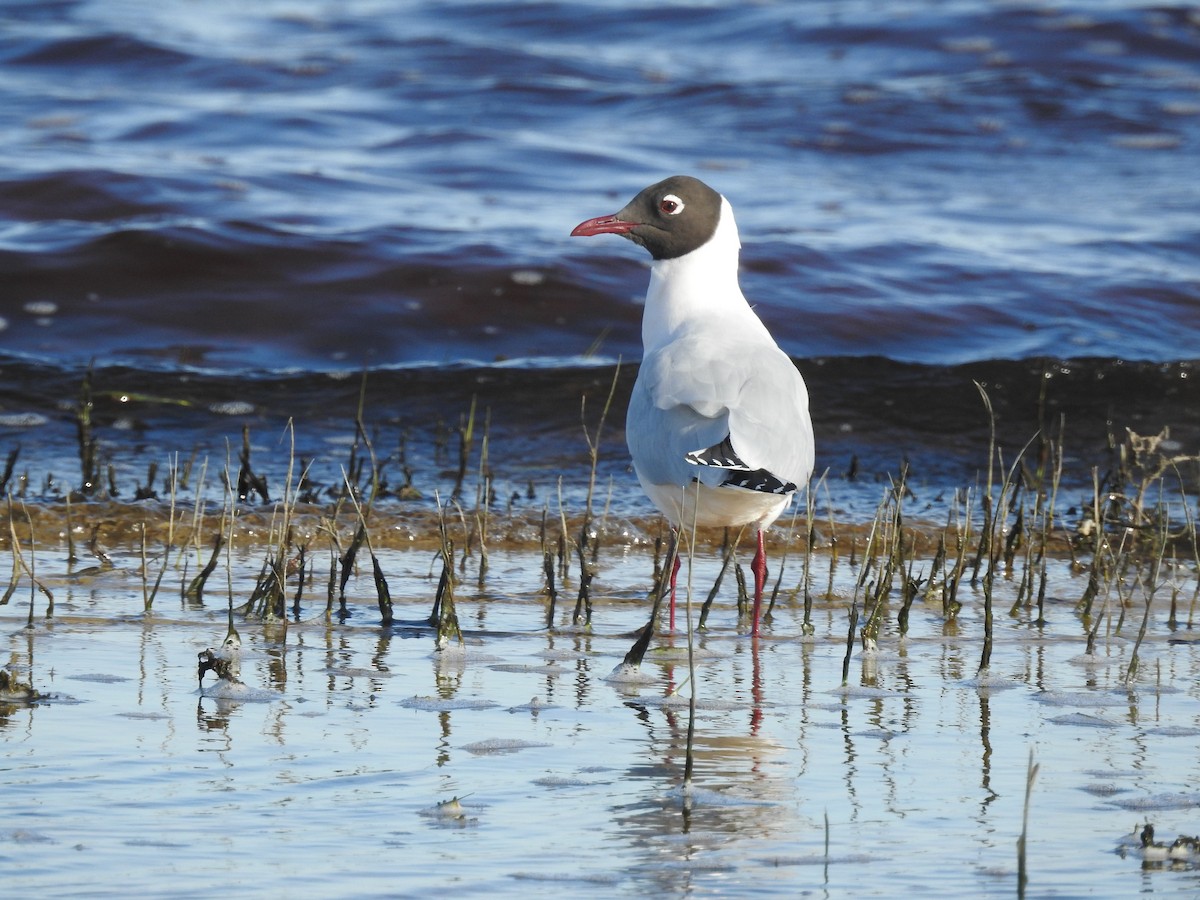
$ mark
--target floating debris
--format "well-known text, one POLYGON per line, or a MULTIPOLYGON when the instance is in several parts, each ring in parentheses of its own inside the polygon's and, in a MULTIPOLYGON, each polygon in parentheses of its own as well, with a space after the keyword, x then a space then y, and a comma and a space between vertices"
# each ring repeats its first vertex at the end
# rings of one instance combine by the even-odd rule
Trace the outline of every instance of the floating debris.
POLYGON ((16 675, 6 668, 0 668, 0 702, 17 703, 30 703, 43 699, 43 695, 28 683, 21 682, 16 675))
POLYGON ((536 695, 527 703, 511 707, 507 710, 511 713, 528 712, 536 714, 542 711, 562 708, 558 705, 544 701, 536 695))
POLYGON ((434 820, 439 824, 461 826, 468 826, 478 824, 478 819, 470 815, 469 811, 462 803, 461 798, 456 796, 448 800, 440 802, 431 807, 419 810, 418 815, 434 820))
POLYGON ((231 683, 241 683, 239 678, 240 670, 241 644, 240 635, 231 625, 224 641, 219 649, 208 648, 198 653, 198 672, 199 688, 203 691, 203 682, 205 674, 210 671, 214 672, 220 681, 231 683))

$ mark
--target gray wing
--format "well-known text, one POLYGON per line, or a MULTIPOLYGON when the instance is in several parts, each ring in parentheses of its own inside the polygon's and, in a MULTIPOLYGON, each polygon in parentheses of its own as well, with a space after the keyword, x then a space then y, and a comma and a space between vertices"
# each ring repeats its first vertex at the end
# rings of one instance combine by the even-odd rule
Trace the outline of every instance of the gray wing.
MULTIPOLYGON (((752 339, 712 333, 686 335, 648 355, 642 364, 630 403, 627 434, 633 460, 641 476, 656 484, 688 484, 694 477, 712 486, 727 481, 730 471, 764 471, 782 484, 804 485, 813 467, 813 441, 806 386, 791 360, 775 344, 752 339), (731 450, 735 460, 725 458, 731 450)), ((771 488, 747 483, 746 487, 771 488)))

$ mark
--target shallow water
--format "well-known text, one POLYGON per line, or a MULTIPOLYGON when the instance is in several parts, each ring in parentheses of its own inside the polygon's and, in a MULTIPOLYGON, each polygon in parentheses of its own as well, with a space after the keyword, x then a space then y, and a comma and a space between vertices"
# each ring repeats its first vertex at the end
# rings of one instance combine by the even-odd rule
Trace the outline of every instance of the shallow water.
MULTIPOLYGON (((975 381, 990 395, 1001 459, 1010 465, 1039 431, 1065 438, 1060 523, 1073 528, 1125 432, 1170 433, 1163 450, 1190 456, 1200 444, 1197 142, 1200 138, 1200 19, 1194 9, 1132 0, 657 4, 270 0, 258 3, 32 1, 0 5, 0 455, 18 514, 49 523, 29 551, 56 597, 51 619, 40 596, 30 629, 25 585, 0 612, 14 670, 49 699, 0 706, 5 806, 0 851, 9 885, 36 896, 275 894, 317 896, 754 894, 1013 896, 1029 751, 1039 763, 1028 834, 1031 896, 1198 893, 1195 866, 1144 865, 1130 835, 1149 819, 1162 839, 1200 832, 1194 750, 1199 730, 1196 645, 1172 642, 1160 596, 1132 690, 1123 681, 1139 616, 1107 621, 1095 659, 1084 658, 1078 580, 1056 561, 1048 626, 1000 616, 990 679, 979 685, 980 598, 971 596, 956 627, 921 608, 904 640, 890 626, 874 659, 855 654, 847 691, 840 672, 854 574, 843 564, 808 642, 788 606, 756 647, 736 630, 728 596, 701 643, 694 792, 681 794, 687 710, 666 696, 686 681, 680 654, 652 656, 643 685, 607 681, 645 614, 652 513, 629 470, 621 423, 637 356, 646 260, 625 242, 567 238, 575 222, 614 210, 645 184, 676 172, 698 173, 732 200, 742 233, 744 290, 810 384, 818 449, 818 519, 861 528, 906 463, 909 519, 944 524, 956 493, 984 483, 990 432, 975 381), (310 598, 298 623, 242 623, 244 689, 196 688, 196 654, 226 634, 220 587, 201 608, 170 599, 184 575, 172 570, 152 616, 145 616, 134 548, 145 522, 165 519, 167 466, 177 459, 213 528, 247 433, 254 466, 278 501, 294 461, 307 464, 315 504, 339 491, 352 446, 360 369, 369 368, 363 417, 388 479, 373 520, 402 626, 380 630, 369 577, 354 579, 354 616, 333 626, 310 598), (395 547, 429 540, 435 505, 454 494, 457 429, 478 409, 464 507, 486 473, 512 528, 493 542, 491 573, 478 593, 470 566, 460 596, 466 655, 436 655, 424 618, 433 592, 430 554, 395 547), (600 447, 597 505, 617 540, 605 545, 594 631, 546 630, 535 544, 541 515, 582 515, 589 469, 581 420, 594 430, 618 359, 624 361, 600 447), (64 498, 84 486, 78 424, 86 407, 104 481, 74 507, 118 564, 96 575, 68 574, 64 498), (420 500, 397 496, 409 476, 420 500), (91 407, 80 399, 91 366, 91 407)), ((247 500, 238 547, 263 541, 272 505, 247 500)), ((230 591, 242 601, 262 561, 234 555, 230 591)), ((1194 468, 1185 467, 1172 509, 1193 508, 1194 468)))
MULTIPOLYGON (((816 602, 813 639, 800 639, 801 609, 783 603, 757 644, 739 632, 729 598, 720 600, 697 646, 696 766, 692 791, 682 792, 688 686, 682 636, 650 652, 638 682, 610 679, 643 618, 650 559, 638 550, 603 555, 593 630, 545 629, 539 559, 522 552, 494 552, 483 590, 469 565, 457 601, 466 647, 437 654, 425 618, 434 583, 428 553, 382 551, 400 624, 381 630, 368 574, 351 581, 352 617, 342 626, 325 623, 322 600, 308 600, 299 621, 264 626, 240 621, 242 687, 207 677, 197 691, 196 653, 224 640, 226 614, 215 593, 199 608, 162 594, 144 616, 137 558, 117 553, 108 572, 68 579, 60 550, 43 549, 37 569, 55 594, 55 615, 47 620, 40 595, 32 629, 24 589, 2 611, 13 669, 48 698, 35 704, 5 703, 0 724, 6 800, 0 850, 10 885, 39 896, 156 894, 187 895, 285 893, 303 896, 550 895, 732 894, 863 896, 1012 896, 1030 752, 1040 768, 1032 791, 1028 835, 1030 896, 1178 895, 1197 889, 1196 863, 1143 863, 1131 833, 1149 820, 1161 839, 1200 831, 1195 745, 1200 729, 1200 642, 1169 642, 1164 595, 1156 601, 1136 680, 1124 682, 1141 611, 1104 623, 1094 657, 1084 656, 1084 629, 1073 609, 1084 582, 1055 564, 1044 628, 998 613, 992 668, 980 679, 980 599, 970 592, 958 624, 945 625, 938 608, 918 606, 902 639, 891 615, 876 653, 855 651, 846 688, 840 682, 853 572, 844 562, 833 574, 836 599, 816 602)), ((715 575, 715 560, 701 555, 692 580, 701 594, 715 575)), ((829 558, 816 557, 814 580, 829 582, 829 558)), ((254 574, 257 560, 234 558, 232 572, 254 574)))

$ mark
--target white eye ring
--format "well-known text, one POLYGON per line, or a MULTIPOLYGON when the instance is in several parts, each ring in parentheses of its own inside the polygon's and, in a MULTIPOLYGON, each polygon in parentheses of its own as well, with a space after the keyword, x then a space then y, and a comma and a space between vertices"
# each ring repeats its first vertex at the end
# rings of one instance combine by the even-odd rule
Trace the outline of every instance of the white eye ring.
POLYGON ((660 202, 660 210, 666 214, 674 216, 680 214, 685 208, 685 204, 677 195, 671 194, 666 194, 660 202))

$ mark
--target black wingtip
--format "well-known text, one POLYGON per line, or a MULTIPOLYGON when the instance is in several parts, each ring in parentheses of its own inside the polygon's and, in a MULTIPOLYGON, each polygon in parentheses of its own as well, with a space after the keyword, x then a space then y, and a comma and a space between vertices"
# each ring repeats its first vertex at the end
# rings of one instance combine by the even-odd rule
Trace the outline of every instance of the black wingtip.
POLYGON ((782 480, 765 469, 753 469, 739 457, 732 447, 731 439, 728 435, 722 442, 704 449, 690 452, 685 457, 690 464, 725 470, 727 475, 722 484, 760 492, 778 494, 789 494, 796 491, 797 487, 794 483, 782 480))

